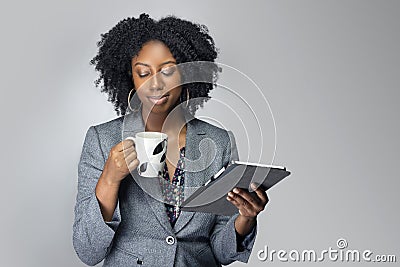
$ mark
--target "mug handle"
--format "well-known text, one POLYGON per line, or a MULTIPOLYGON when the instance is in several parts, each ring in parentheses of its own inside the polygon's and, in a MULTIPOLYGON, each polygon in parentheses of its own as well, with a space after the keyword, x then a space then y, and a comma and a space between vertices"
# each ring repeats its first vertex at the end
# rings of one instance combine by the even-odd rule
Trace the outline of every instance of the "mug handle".
MULTIPOLYGON (((140 163, 138 167, 137 168, 138 174, 140 175, 147 170, 147 162, 143 162, 145 163, 140 163)), ((132 140, 136 145, 136 138, 132 136, 129 136, 124 139, 126 140, 132 140)))

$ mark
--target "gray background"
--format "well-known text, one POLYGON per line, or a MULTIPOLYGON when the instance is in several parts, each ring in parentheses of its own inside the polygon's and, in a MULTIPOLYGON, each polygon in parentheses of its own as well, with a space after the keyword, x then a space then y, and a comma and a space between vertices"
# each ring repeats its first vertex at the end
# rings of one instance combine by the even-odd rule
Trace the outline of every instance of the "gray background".
MULTIPOLYGON (((2 87, 1 106, 1 194, 0 257, 2 266, 84 266, 75 255, 71 239, 77 177, 77 167, 85 132, 89 126, 115 118, 113 107, 92 83, 97 75, 87 62, 95 55, 98 38, 123 18, 146 12, 156 18, 170 14, 206 24, 221 51, 218 61, 232 66, 246 73, 259 85, 270 103, 277 125, 277 147, 274 163, 286 165, 293 175, 269 191, 270 202, 259 218, 259 233, 248 266, 267 266, 270 262, 260 262, 255 254, 266 245, 271 249, 299 250, 336 248, 336 240, 341 237, 346 238, 350 249, 369 249, 378 254, 399 254, 399 148, 399 80, 400 74, 399 1, 236 1, 172 1, 147 4, 137 1, 16 1, 7 3, 3 1, 0 13, 1 42, 0 61, 2 87)), ((236 133, 240 155, 246 151, 245 136, 236 133)), ((342 265, 325 260, 324 265, 342 265)), ((299 266, 309 263, 292 263, 299 266)))

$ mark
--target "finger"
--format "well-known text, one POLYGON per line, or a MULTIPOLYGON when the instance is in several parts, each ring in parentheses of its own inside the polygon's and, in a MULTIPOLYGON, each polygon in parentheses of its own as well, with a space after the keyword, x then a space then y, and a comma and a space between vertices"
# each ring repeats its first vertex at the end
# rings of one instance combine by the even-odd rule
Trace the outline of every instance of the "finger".
POLYGON ((241 203, 236 199, 228 195, 227 198, 228 202, 229 201, 234 205, 240 210, 241 209, 243 209, 242 204, 243 203, 241 203))
POLYGON ((133 140, 129 139, 126 139, 124 140, 117 145, 117 151, 123 151, 123 150, 128 148, 131 147, 135 147, 135 144, 133 140))
POLYGON ((239 188, 235 188, 234 187, 233 192, 239 195, 253 206, 258 207, 261 201, 256 194, 252 194, 250 193, 246 190, 239 188))
POLYGON ((268 203, 269 200, 266 192, 264 187, 261 185, 258 186, 258 188, 257 188, 257 184, 253 183, 252 182, 251 186, 254 191, 255 189, 255 191, 257 195, 261 200, 264 204, 268 203))
POLYGON ((134 149, 131 153, 125 156, 125 160, 127 163, 128 164, 130 163, 137 158, 137 154, 135 150, 134 149))
POLYGON ((231 202, 237 207, 240 209, 244 210, 248 212, 252 212, 253 210, 253 208, 251 204, 246 200, 239 195, 232 192, 229 192, 227 196, 233 200, 231 202))
POLYGON ((131 171, 135 169, 139 166, 140 163, 138 159, 136 158, 130 162, 127 166, 129 171, 131 171))
POLYGON ((228 196, 227 195, 227 199, 234 205, 238 208, 240 214, 244 216, 249 216, 253 217, 257 216, 257 211, 256 211, 251 208, 252 206, 245 200, 239 196, 238 198, 234 199, 228 196))
POLYGON ((124 157, 126 157, 132 153, 132 152, 136 152, 135 148, 132 146, 122 151, 124 153, 124 157))

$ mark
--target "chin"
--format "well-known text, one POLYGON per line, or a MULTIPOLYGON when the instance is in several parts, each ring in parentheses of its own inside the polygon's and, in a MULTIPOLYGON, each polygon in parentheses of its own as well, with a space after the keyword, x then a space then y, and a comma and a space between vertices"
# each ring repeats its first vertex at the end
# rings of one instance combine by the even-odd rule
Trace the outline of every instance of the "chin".
POLYGON ((177 100, 175 101, 176 103, 174 104, 174 99, 169 98, 171 99, 165 103, 160 105, 153 105, 153 103, 150 103, 149 108, 152 111, 150 112, 159 113, 168 113, 174 109, 177 104, 178 106, 177 100))
POLYGON ((150 109, 151 113, 157 114, 161 114, 168 113, 174 108, 170 105, 155 105, 153 106, 149 106, 148 109, 149 111, 150 109))

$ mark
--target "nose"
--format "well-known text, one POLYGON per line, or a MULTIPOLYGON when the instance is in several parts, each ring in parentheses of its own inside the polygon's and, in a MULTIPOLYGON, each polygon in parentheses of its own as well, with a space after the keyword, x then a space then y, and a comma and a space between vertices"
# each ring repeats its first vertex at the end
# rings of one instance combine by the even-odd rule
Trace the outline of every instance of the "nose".
POLYGON ((159 91, 163 89, 164 85, 164 83, 161 77, 160 73, 156 73, 156 74, 152 76, 148 82, 149 82, 149 89, 152 91, 159 91))

